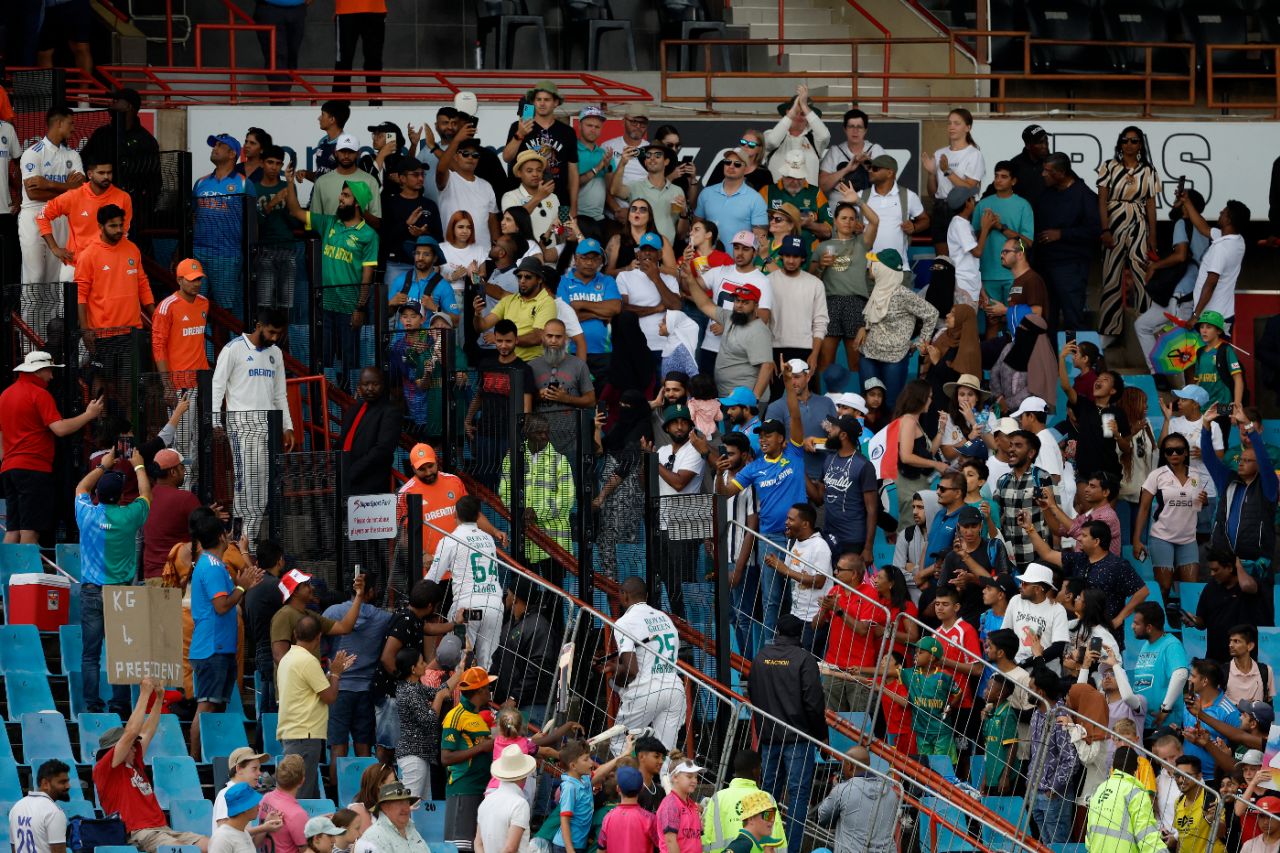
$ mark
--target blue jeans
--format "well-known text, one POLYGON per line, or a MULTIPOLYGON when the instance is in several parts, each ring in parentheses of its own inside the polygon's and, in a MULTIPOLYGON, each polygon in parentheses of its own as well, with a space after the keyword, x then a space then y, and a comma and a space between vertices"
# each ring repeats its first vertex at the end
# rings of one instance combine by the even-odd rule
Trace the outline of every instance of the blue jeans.
POLYGON ((359 346, 360 330, 351 326, 351 314, 324 309, 323 314, 323 327, 322 358, 324 367, 335 367, 335 361, 341 361, 342 369, 338 374, 338 385, 343 388, 350 387, 352 371, 360 369, 359 346))
MULTIPOLYGON (((787 579, 768 566, 762 565, 760 569, 760 587, 763 606, 763 634, 758 645, 772 642, 774 631, 787 591, 787 579)), ((767 534, 761 533, 760 538, 773 542, 785 550, 786 540, 784 533, 767 534)), ((760 545, 758 552, 761 561, 770 554, 779 556, 783 553, 766 545, 760 545)))
POLYGON ((884 407, 885 411, 891 411, 898 395, 905 386, 908 376, 908 363, 910 359, 910 352, 904 358, 896 362, 883 362, 867 357, 861 359, 859 371, 864 388, 867 380, 873 378, 881 380, 885 386, 885 400, 884 407))
POLYGON ((771 794, 778 803, 786 802, 784 829, 788 840, 788 853, 800 853, 804 839, 804 820, 809 811, 809 802, 815 770, 815 753, 811 744, 807 742, 779 745, 766 744, 761 746, 762 773, 762 787, 771 794))
POLYGON ((1065 843, 1069 841, 1075 814, 1076 805, 1074 801, 1057 796, 1050 800, 1043 792, 1038 792, 1033 805, 1032 815, 1039 832, 1038 840, 1047 845, 1065 843))
POLYGON ((105 636, 103 613, 102 587, 86 583, 81 585, 81 598, 83 643, 81 673, 83 696, 86 710, 91 713, 101 713, 105 710, 117 713, 123 719, 128 718, 132 705, 129 685, 113 685, 109 705, 105 706, 100 694, 100 675, 102 668, 102 652, 105 636))
POLYGON ((755 554, 751 556, 744 570, 742 579, 736 587, 731 588, 732 616, 731 623, 741 656, 749 660, 753 659, 755 650, 760 646, 761 634, 760 624, 756 619, 756 611, 759 603, 761 568, 755 554))

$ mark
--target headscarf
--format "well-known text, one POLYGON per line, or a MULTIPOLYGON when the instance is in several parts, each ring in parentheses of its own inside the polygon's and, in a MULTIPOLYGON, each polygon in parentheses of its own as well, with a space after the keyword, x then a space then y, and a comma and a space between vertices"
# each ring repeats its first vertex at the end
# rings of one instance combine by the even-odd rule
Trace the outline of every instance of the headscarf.
POLYGON ((609 382, 620 394, 629 390, 636 390, 643 394, 647 393, 653 381, 653 364, 646 337, 640 327, 638 315, 624 310, 612 319, 611 326, 612 356, 609 382))
POLYGON ((1102 693, 1092 685, 1087 683, 1078 683, 1071 686, 1068 692, 1066 705, 1079 716, 1072 718, 1072 722, 1081 725, 1085 731, 1085 741, 1096 742, 1105 739, 1109 736, 1106 727, 1109 721, 1109 710, 1107 702, 1102 693))
POLYGON ((622 393, 620 400, 619 416, 613 427, 603 436, 602 445, 605 453, 619 454, 633 448, 638 448, 641 436, 648 437, 651 421, 649 405, 643 393, 636 389, 628 389, 622 393))
POLYGON ((982 368, 981 345, 978 335, 976 310, 969 304, 956 304, 951 310, 956 320, 954 329, 946 329, 941 335, 944 353, 956 348, 956 356, 946 364, 959 374, 969 374, 982 378, 982 368))
POLYGON ((924 294, 925 299, 937 310, 940 319, 945 318, 955 304, 955 269, 952 260, 946 256, 938 256, 931 265, 930 282, 924 294))
POLYGON ((878 261, 872 261, 870 271, 874 285, 864 312, 864 320, 869 325, 883 321, 888 315, 893 296, 902 284, 904 276, 902 271, 891 269, 878 261))
POLYGON ((1005 359, 1006 365, 1015 371, 1026 374, 1029 393, 1045 400, 1052 406, 1055 399, 1058 376, 1057 363, 1047 336, 1047 322, 1041 317, 1033 313, 1027 313, 1017 327, 1014 340, 1005 359))

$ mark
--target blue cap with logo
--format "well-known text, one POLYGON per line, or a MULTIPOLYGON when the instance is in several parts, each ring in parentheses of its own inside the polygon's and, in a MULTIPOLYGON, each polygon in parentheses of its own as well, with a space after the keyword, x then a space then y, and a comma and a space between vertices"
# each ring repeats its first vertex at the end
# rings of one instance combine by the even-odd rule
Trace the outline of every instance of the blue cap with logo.
POLYGON ((574 255, 598 254, 603 256, 604 251, 600 243, 597 239, 588 237, 580 241, 574 255))
POLYGON ((782 238, 781 244, 778 250, 779 256, 793 256, 804 257, 806 253, 803 239, 795 235, 790 235, 782 238))
POLYGON ((641 237, 637 248, 652 248, 661 251, 663 247, 662 237, 655 232, 648 232, 641 237))
POLYGON ((1210 396, 1207 390, 1196 384, 1191 384, 1175 390, 1172 392, 1174 396, 1192 401, 1202 408, 1206 407, 1210 400, 1210 396))
POLYGON ((752 390, 744 386, 738 386, 726 397, 719 398, 719 402, 725 407, 736 406, 755 407, 758 402, 757 398, 752 390))
POLYGON ((234 152, 238 159, 241 153, 241 145, 240 141, 230 134, 222 133, 223 134, 210 135, 207 139, 207 143, 211 149, 219 143, 227 144, 234 152))

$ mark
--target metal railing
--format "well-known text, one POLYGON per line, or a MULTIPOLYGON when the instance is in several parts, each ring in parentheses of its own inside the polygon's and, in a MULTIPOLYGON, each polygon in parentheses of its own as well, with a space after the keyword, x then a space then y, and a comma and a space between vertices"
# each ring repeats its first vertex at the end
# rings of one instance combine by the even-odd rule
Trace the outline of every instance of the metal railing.
POLYGON ((1205 45, 1206 58, 1205 63, 1207 107, 1233 111, 1246 110, 1263 110, 1269 112, 1272 118, 1280 119, 1280 45, 1251 43, 1246 45, 1234 45, 1212 44, 1205 45), (1243 50, 1260 53, 1259 63, 1260 71, 1215 71, 1214 53, 1239 52, 1243 50), (1228 87, 1223 84, 1229 81, 1250 82, 1264 84, 1264 91, 1269 89, 1269 97, 1261 100, 1240 100, 1229 96, 1228 87))

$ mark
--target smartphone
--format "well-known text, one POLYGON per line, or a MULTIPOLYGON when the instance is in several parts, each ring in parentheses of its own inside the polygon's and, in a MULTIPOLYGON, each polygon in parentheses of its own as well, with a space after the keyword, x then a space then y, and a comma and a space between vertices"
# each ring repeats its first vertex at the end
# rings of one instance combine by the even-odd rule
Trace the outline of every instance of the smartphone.
POLYGON ((119 435, 116 444, 116 453, 117 457, 128 459, 132 457, 134 447, 132 435, 119 435))
POLYGON ((533 104, 525 102, 521 108, 520 115, 522 122, 532 121, 535 114, 535 110, 533 104))
POLYGON ((459 639, 465 642, 466 636, 466 625, 459 625, 454 627, 453 632, 459 639))
POLYGON ((694 161, 694 155, 685 155, 680 158, 680 164, 692 164, 694 161))
POLYGON ((1091 652, 1100 653, 1102 649, 1103 642, 1101 637, 1092 637, 1089 644, 1089 649, 1091 652))
POLYGON ((483 619, 484 613, 482 609, 474 608, 476 609, 468 609, 464 610, 464 618, 468 621, 479 621, 483 619))
POLYGON ((1176 188, 1175 197, 1176 199, 1180 199, 1184 195, 1186 182, 1186 176, 1184 175, 1179 177, 1176 188))
POLYGON ((356 563, 354 566, 353 578, 358 578, 363 574, 362 567, 360 563, 356 563))
POLYGON ((1065 336, 1066 343, 1075 343, 1077 338, 1076 331, 1074 330, 1068 330, 1064 332, 1065 336))
POLYGON ((243 528, 243 517, 233 517, 231 521, 231 528, 230 533, 232 542, 238 542, 242 536, 243 528))
POLYGON ((726 445, 720 444, 717 448, 717 454, 722 457, 727 455, 728 450, 726 445))

